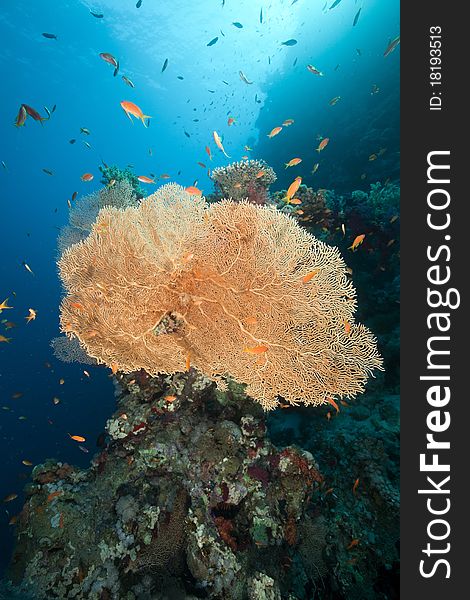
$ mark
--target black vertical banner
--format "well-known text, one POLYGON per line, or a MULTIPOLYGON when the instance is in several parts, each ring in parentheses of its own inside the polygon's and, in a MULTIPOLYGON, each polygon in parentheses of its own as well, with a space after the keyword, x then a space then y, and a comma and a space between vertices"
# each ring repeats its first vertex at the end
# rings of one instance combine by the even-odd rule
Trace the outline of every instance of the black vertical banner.
POLYGON ((466 379, 470 374, 468 294, 470 194, 466 180, 470 175, 470 103, 465 99, 468 75, 467 43, 470 36, 464 11, 466 5, 433 0, 422 2, 403 2, 401 9, 401 158, 402 193, 401 224, 402 228, 401 347, 402 356, 401 447, 402 514, 401 549, 401 596, 403 600, 422 598, 428 600, 458 599, 470 597, 467 587, 470 528, 470 392, 466 379))

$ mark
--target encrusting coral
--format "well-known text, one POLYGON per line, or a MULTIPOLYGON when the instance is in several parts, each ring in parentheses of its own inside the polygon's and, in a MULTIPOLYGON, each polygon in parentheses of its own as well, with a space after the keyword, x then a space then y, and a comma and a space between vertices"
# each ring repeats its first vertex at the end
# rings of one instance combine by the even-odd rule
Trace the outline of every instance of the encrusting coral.
POLYGON ((279 405, 279 396, 293 404, 322 404, 334 397, 350 397, 361 391, 369 374, 382 365, 374 337, 365 326, 353 322, 356 305, 354 288, 346 275, 345 265, 337 248, 326 245, 301 228, 292 218, 270 207, 226 200, 210 205, 203 198, 191 195, 175 184, 168 184, 134 207, 121 210, 109 207, 101 210, 89 236, 65 251, 58 263, 61 277, 67 293, 61 304, 61 329, 70 337, 77 337, 89 355, 117 370, 129 373, 141 369, 152 375, 185 371, 192 365, 217 383, 227 374, 236 381, 247 384, 246 392, 268 410, 279 405))
POLYGON ((216 194, 219 198, 230 198, 237 202, 245 199, 254 204, 264 205, 268 200, 268 191, 269 187, 277 178, 273 169, 263 161, 257 160, 243 160, 228 165, 224 167, 215 168, 212 172, 211 177, 215 184, 216 194))

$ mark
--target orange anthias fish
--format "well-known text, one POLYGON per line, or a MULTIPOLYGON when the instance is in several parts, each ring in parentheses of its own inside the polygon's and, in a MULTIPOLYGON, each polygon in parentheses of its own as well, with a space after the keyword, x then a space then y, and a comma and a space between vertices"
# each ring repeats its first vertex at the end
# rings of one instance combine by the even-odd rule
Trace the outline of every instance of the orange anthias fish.
POLYGON ((185 191, 191 195, 202 196, 202 191, 196 187, 194 186, 189 186, 185 188, 185 191))
POLYGON ((317 152, 321 152, 328 144, 330 140, 329 138, 325 138, 323 139, 322 139, 317 149, 316 150, 317 152))
POLYGON ((45 117, 41 117, 41 116, 35 109, 30 106, 26 104, 22 104, 28 115, 32 117, 33 119, 42 123, 42 121, 47 120, 47 118, 45 117))
POLYGON ((353 548, 359 544, 359 539, 353 539, 349 545, 347 546, 347 550, 349 550, 353 548))
POLYGON ((213 131, 213 137, 215 142, 217 146, 223 153, 227 158, 230 158, 229 154, 228 156, 225 150, 220 137, 217 132, 218 131, 213 131))
POLYGON ((354 251, 362 243, 365 238, 365 234, 359 234, 354 240, 352 244, 348 249, 350 249, 354 251))
POLYGON ((252 348, 246 347, 243 351, 247 353, 256 355, 265 353, 268 349, 268 347, 264 345, 259 345, 252 348))
POLYGON ((237 122, 236 121, 233 117, 229 117, 228 120, 228 126, 232 126, 232 125, 237 122))
POLYGON ((7 297, 0 305, 0 315, 2 311, 6 309, 12 309, 13 307, 7 305, 8 299, 7 297))
POLYGON ((340 411, 340 410, 337 404, 333 398, 329 397, 326 398, 327 403, 331 404, 335 409, 338 414, 340 411))
POLYGON ((269 133, 267 137, 272 138, 279 134, 282 129, 283 128, 279 126, 272 129, 270 133, 269 133))
POLYGON ((256 174, 256 179, 258 179, 264 176, 265 175, 265 171, 261 170, 256 174))
POLYGON ((303 283, 307 283, 319 272, 318 270, 314 270, 302 277, 302 281, 303 283))
POLYGON ((386 57, 392 52, 393 52, 400 42, 400 35, 390 41, 385 51, 384 52, 384 57, 386 57))
POLYGON ((210 146, 205 146, 205 151, 209 157, 210 160, 212 160, 212 156, 211 151, 209 147, 210 146))
POLYGON ((16 127, 19 127, 24 126, 27 117, 27 113, 25 108, 23 104, 20 107, 14 123, 16 127))
POLYGON ((82 436, 78 435, 71 435, 70 433, 68 434, 71 439, 77 442, 78 442, 82 443, 86 441, 86 438, 82 436))
POLYGON ((355 495, 359 484, 360 480, 361 479, 357 478, 354 483, 352 490, 354 495, 355 495))
POLYGON ((13 338, 8 338, 1 334, 0 335, 0 343, 10 343, 12 339, 13 338))
POLYGON ((296 177, 289 187, 287 191, 287 200, 289 201, 294 197, 300 186, 302 181, 302 177, 296 177))
POLYGON ((145 127, 148 127, 145 120, 152 118, 148 115, 144 115, 142 111, 137 105, 132 102, 128 101, 122 101, 120 104, 127 116, 132 123, 132 119, 130 115, 132 115, 140 119, 145 127))
POLYGON ((103 60, 114 67, 117 67, 118 63, 114 56, 108 53, 100 53, 99 55, 102 60, 103 60))
POLYGON ((87 182, 92 181, 94 177, 93 174, 89 173, 85 173, 81 176, 81 180, 85 182, 87 182))
POLYGON ((346 335, 349 335, 351 330, 351 324, 347 321, 345 319, 344 323, 344 327, 346 335))
POLYGON ((285 168, 287 168, 298 165, 303 160, 300 158, 294 158, 289 161, 290 162, 285 163, 285 168))
POLYGON ((286 127, 287 127, 293 124, 294 124, 294 120, 292 119, 287 119, 281 124, 286 127))
POLYGON ((33 320, 35 320, 37 316, 37 312, 34 309, 30 308, 29 309, 29 315, 25 317, 25 318, 27 322, 28 323, 33 320))
POLYGON ((153 184, 156 182, 154 180, 146 176, 138 176, 137 178, 140 182, 144 183, 153 184))

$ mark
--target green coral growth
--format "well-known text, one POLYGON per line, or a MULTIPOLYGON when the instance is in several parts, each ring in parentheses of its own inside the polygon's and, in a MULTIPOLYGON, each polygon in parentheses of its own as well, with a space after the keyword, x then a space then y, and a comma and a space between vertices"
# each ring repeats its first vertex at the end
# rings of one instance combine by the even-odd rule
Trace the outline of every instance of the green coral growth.
POLYGON ((108 166, 109 165, 98 166, 102 174, 101 184, 109 186, 122 181, 126 181, 130 184, 137 199, 139 200, 143 198, 145 194, 143 189, 140 185, 138 178, 129 168, 123 170, 114 165, 108 166))

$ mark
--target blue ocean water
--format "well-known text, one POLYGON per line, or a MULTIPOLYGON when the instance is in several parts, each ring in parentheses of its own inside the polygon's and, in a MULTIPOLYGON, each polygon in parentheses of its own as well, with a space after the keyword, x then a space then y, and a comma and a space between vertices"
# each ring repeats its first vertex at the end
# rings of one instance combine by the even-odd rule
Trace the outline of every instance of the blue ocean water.
POLYGON ((113 387, 106 370, 83 366, 64 364, 53 357, 49 341, 58 334, 58 308, 62 294, 56 267, 58 229, 68 222, 68 200, 76 190, 80 196, 101 187, 98 166, 104 162, 124 168, 130 164, 136 175, 170 174, 170 180, 186 186, 195 184, 207 194, 213 189, 205 167, 220 166, 245 155, 266 160, 279 175, 274 189, 283 189, 299 174, 308 186, 345 191, 368 188, 370 183, 399 178, 399 50, 383 57, 387 44, 399 34, 399 3, 395 0, 343 0, 331 9, 333 2, 298 0, 202 0, 198 2, 143 0, 139 9, 133 0, 62 1, 3 2, 0 15, 2 91, 0 110, 0 204, 1 223, 0 302, 7 298, 10 306, 0 317, 18 325, 9 329, 0 323, 0 333, 12 341, 0 343, 0 439, 3 462, 0 498, 16 492, 19 498, 3 504, 0 519, 1 567, 9 560, 13 537, 9 521, 22 507, 22 488, 31 469, 23 460, 38 464, 51 457, 85 467, 96 448, 96 441, 114 407, 113 387), (51 118, 40 124, 29 116, 24 127, 13 127, 21 103, 34 107, 43 117, 56 106, 51 118), (138 119, 131 123, 119 104, 131 100, 151 117, 148 129, 138 119), (271 140, 266 135, 288 118, 296 122, 271 140), (216 148, 211 134, 215 129, 221 136, 230 161, 216 148), (98 55, 110 52, 119 62, 119 74, 98 55), (285 169, 284 164, 296 156, 304 159, 296 168, 285 169), (331 140, 323 152, 315 152, 321 138, 331 140), (24 321, 30 307, 38 312, 35 321, 24 321), (68 434, 86 437, 81 449, 68 434), (80 180, 85 171, 95 175, 91 183, 80 180), (323 76, 309 73, 308 64, 323 72, 323 76), (123 74, 135 84, 133 89, 122 80, 123 74), (210 146, 213 160, 206 155, 205 146, 210 146), (378 160, 368 158, 384 149, 378 160), (252 84, 241 80, 240 70, 252 84), (352 23, 361 8, 356 26, 352 23), (229 127, 228 116, 236 121, 229 127), (56 39, 42 36, 50 32, 56 39))

